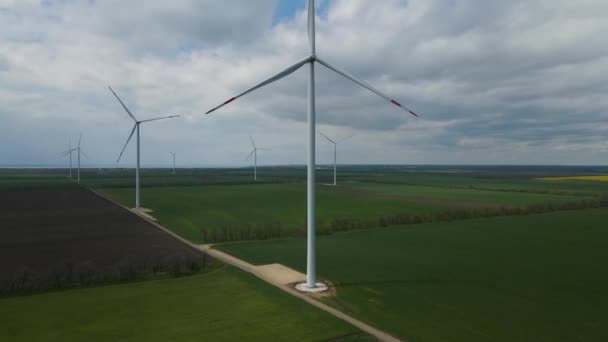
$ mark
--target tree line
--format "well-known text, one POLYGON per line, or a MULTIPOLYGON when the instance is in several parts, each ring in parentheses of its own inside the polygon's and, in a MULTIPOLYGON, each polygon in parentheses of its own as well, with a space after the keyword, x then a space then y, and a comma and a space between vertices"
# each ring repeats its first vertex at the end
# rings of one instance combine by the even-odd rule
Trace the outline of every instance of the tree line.
POLYGON ((53 267, 43 272, 29 269, 25 267, 6 279, 0 281, 0 297, 37 293, 81 287, 86 287, 151 279, 174 278, 192 275, 203 272, 209 267, 211 259, 205 253, 199 255, 159 258, 143 262, 134 262, 127 259, 121 261, 114 265, 102 267, 88 263, 67 263, 53 267))
MULTIPOLYGON (((334 218, 327 222, 317 221, 317 235, 329 235, 337 232, 367 229, 397 225, 405 225, 436 222, 448 222, 452 221, 501 216, 508 216, 536 214, 567 210, 574 210, 603 207, 608 207, 608 195, 601 200, 591 199, 561 203, 547 203, 533 204, 521 207, 471 208, 462 208, 448 209, 443 211, 418 214, 406 213, 382 216, 372 220, 364 220, 350 217, 334 218)), ((306 236, 306 226, 297 226, 287 225, 281 222, 264 223, 228 224, 220 226, 200 229, 201 239, 206 243, 213 243, 248 240, 263 240, 288 237, 301 237, 306 236)))

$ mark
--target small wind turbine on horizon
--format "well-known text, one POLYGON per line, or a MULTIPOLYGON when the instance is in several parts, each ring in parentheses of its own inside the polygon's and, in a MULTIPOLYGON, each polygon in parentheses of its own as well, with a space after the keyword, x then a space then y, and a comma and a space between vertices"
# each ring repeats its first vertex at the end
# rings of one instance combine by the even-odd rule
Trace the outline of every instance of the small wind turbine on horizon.
POLYGON ((172 172, 174 176, 176 173, 176 166, 175 168, 176 162, 175 163, 176 159, 176 153, 174 152, 168 152, 172 155, 173 163, 173 172, 172 172))
POLYGON ((315 62, 319 64, 372 92, 409 113, 417 117, 416 113, 353 75, 330 64, 316 55, 315 11, 314 0, 308 0, 308 30, 310 53, 303 59, 247 90, 235 96, 206 112, 208 114, 232 102, 241 97, 291 74, 307 63, 309 67, 308 74, 308 135, 307 180, 307 266, 306 283, 296 285, 299 291, 315 292, 326 290, 327 286, 321 283, 317 283, 316 272, 316 206, 315 183, 315 140, 316 136, 315 129, 315 62))
POLYGON ((272 150, 264 148, 259 148, 256 146, 254 141, 252 137, 250 135, 250 138, 253 148, 252 152, 249 155, 246 160, 249 160, 253 154, 254 156, 254 181, 257 181, 257 150, 270 151, 272 150))
POLYGON ((123 102, 110 86, 108 86, 109 90, 110 90, 127 113, 131 117, 135 123, 127 140, 116 162, 119 162, 128 144, 136 131, 137 131, 136 152, 136 183, 135 208, 138 209, 141 207, 140 194, 140 124, 160 120, 172 118, 179 117, 179 115, 173 115, 161 117, 154 118, 145 120, 137 120, 135 117, 123 102))
POLYGON ((78 144, 76 148, 71 148, 71 141, 70 139, 69 145, 69 149, 63 153, 63 157, 69 155, 70 164, 69 173, 69 177, 72 178, 72 152, 78 151, 77 158, 77 183, 79 184, 80 182, 81 154, 87 158, 89 157, 82 151, 81 144, 82 138, 82 134, 81 132, 79 139, 78 144))
POLYGON ((354 135, 349 136, 338 141, 335 141, 329 138, 328 136, 321 132, 318 132, 331 143, 334 145, 334 177, 333 186, 336 186, 337 184, 336 180, 337 176, 337 145, 348 139, 352 138, 354 135))
POLYGON ((72 153, 77 150, 76 148, 72 148, 71 141, 71 137, 69 140, 68 149, 62 153, 62 156, 66 156, 69 155, 69 169, 68 176, 71 180, 72 176, 72 168, 73 170, 72 164, 73 166, 72 159, 72 153))

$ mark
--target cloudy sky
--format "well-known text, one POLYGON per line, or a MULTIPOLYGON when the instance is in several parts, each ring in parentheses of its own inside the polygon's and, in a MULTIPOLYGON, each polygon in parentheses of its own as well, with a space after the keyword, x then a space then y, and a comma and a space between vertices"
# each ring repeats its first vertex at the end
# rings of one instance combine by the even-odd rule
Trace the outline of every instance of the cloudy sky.
MULTIPOLYGON (((190 165, 245 165, 252 135, 258 144, 273 150, 259 155, 261 164, 304 164, 306 160, 306 69, 247 96, 210 115, 202 115, 207 110, 307 55, 305 0, 157 0, 135 1, 101 0, 0 0, 0 165, 60 165, 66 161, 59 154, 83 132, 88 165, 113 165, 133 124, 107 88, 110 84, 140 120, 166 114, 181 114, 183 118, 142 125, 142 162, 146 165, 170 164, 170 151, 176 151, 178 163, 190 165)), ((319 65, 317 69, 317 128, 333 138, 357 135, 340 147, 339 158, 342 163, 439 164, 608 164, 608 0, 514 0, 510 1, 460 0, 317 0, 317 55, 356 75, 421 114, 418 120, 319 65)), ((320 164, 331 161, 333 148, 319 137, 317 149, 320 164)), ((128 146, 120 166, 131 166, 134 160, 135 144, 128 146)))

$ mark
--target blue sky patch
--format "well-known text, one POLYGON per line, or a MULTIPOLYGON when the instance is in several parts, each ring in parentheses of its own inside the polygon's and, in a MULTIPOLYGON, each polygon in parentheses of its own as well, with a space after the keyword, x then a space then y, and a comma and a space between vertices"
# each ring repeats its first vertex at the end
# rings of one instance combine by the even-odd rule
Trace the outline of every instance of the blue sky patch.
MULTIPOLYGON (((276 7, 273 20, 273 24, 293 18, 297 12, 305 9, 307 5, 307 0, 279 0, 276 7)), ((330 1, 326 0, 317 0, 316 5, 317 6, 316 11, 317 15, 323 15, 327 10, 330 1)))

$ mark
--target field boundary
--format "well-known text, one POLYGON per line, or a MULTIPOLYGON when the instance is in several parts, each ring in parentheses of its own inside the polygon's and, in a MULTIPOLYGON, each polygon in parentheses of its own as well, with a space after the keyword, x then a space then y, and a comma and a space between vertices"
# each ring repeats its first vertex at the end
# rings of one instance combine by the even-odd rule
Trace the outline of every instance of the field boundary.
POLYGON ((185 239, 168 229, 147 217, 116 201, 115 201, 108 196, 102 193, 90 188, 85 188, 93 193, 114 204, 119 206, 132 214, 136 215, 136 216, 150 224, 156 228, 161 230, 180 242, 197 251, 198 252, 204 252, 199 246, 185 239))
POLYGON ((228 254, 212 248, 211 245, 198 245, 178 235, 169 229, 129 208, 115 201, 108 196, 93 189, 87 188, 91 192, 121 207, 142 219, 181 242, 192 248, 204 253, 216 259, 245 271, 293 296, 298 298, 350 324, 382 341, 392 342, 407 341, 398 339, 387 333, 317 300, 312 297, 297 291, 284 284, 276 282, 257 271, 256 266, 228 254))

